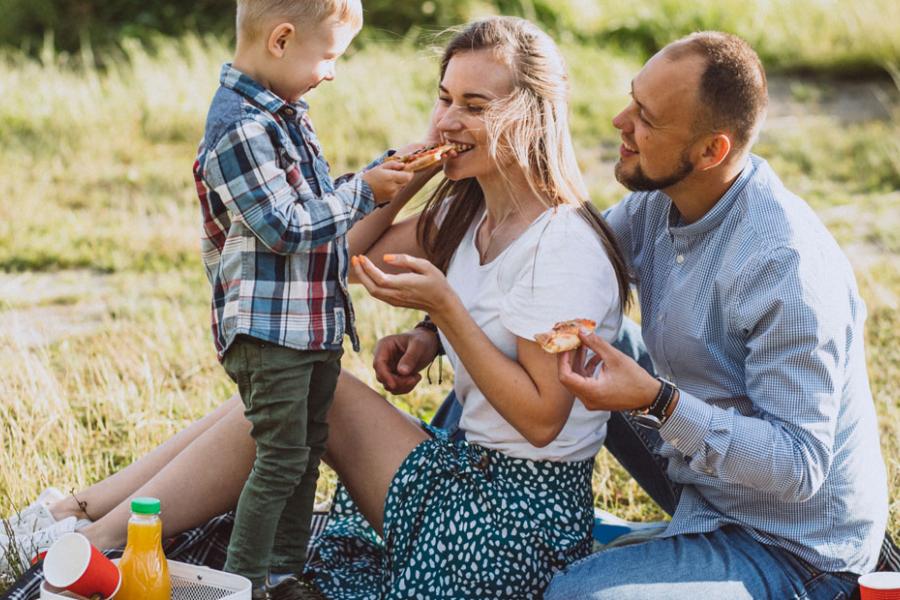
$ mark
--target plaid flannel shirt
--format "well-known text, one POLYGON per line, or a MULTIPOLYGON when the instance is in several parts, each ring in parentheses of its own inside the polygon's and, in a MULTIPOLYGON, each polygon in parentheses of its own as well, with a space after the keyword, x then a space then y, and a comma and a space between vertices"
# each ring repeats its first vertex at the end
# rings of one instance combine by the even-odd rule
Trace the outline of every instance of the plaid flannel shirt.
POLYGON ((375 208, 372 190, 357 174, 332 180, 304 101, 288 103, 227 63, 221 70, 220 86, 212 102, 193 171, 203 217, 202 258, 212 289, 212 331, 220 361, 236 335, 243 334, 298 350, 332 350, 341 348, 344 333, 350 334, 354 349, 359 350, 347 280, 349 262, 346 235, 352 225, 375 208))

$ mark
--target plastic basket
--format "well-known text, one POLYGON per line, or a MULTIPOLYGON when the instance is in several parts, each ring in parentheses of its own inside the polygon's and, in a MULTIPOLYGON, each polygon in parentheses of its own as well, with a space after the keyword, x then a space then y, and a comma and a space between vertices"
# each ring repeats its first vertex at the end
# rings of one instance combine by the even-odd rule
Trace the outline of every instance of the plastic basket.
MULTIPOLYGON (((168 560, 168 565, 172 583, 172 600, 249 600, 251 596, 251 582, 242 576, 223 572, 205 567, 168 560)), ((57 589, 43 582, 40 591, 40 598, 52 600, 82 598, 82 597, 57 589)), ((118 563, 118 558, 113 561, 118 563)))

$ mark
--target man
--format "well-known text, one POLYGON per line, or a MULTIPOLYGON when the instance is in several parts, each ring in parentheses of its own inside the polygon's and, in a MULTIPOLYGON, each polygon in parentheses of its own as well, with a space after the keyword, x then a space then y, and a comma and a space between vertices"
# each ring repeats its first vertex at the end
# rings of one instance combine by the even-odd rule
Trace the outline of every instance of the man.
POLYGON ((633 271, 640 300, 643 338, 660 379, 595 335, 582 333, 582 341, 594 354, 588 361, 584 348, 559 358, 560 381, 591 409, 619 411, 610 425, 607 446, 673 519, 661 538, 596 554, 570 566, 553 580, 545 595, 549 600, 655 598, 841 598, 852 594, 857 576, 875 568, 887 521, 887 486, 872 398, 867 379, 863 340, 865 310, 847 259, 811 209, 783 186, 766 162, 749 153, 764 117, 767 101, 766 77, 757 55, 743 40, 731 35, 704 31, 674 42, 652 57, 632 82, 632 103, 613 120, 623 139, 615 176, 633 192, 606 213, 633 271))

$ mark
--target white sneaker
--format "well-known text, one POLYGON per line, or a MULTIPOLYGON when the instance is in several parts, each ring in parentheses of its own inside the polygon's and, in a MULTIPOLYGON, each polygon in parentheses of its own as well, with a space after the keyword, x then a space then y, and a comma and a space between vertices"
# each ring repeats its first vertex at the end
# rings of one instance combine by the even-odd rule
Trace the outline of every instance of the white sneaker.
POLYGON ((0 574, 20 574, 30 567, 32 559, 49 549, 53 543, 65 534, 73 532, 80 523, 73 515, 60 520, 48 527, 35 532, 29 535, 12 537, 0 536, 0 574))
POLYGON ((56 523, 57 519, 52 516, 49 509, 49 505, 64 498, 65 494, 52 486, 44 490, 35 501, 20 512, 0 522, 0 535, 9 536, 11 532, 17 537, 27 537, 35 532, 48 527, 56 523))

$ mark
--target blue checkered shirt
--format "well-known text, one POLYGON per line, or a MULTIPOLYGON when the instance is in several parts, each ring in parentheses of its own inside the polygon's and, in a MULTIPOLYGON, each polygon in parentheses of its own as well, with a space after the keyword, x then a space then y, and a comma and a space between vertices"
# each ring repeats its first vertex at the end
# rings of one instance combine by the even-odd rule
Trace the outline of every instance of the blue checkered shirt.
POLYGON ((212 101, 194 169, 195 180, 203 216, 202 258, 212 289, 212 331, 220 360, 237 334, 245 334, 283 346, 303 350, 333 350, 341 347, 344 333, 350 334, 355 350, 359 348, 351 302, 347 287, 348 264, 347 233, 352 225, 375 208, 371 188, 357 175, 333 181, 303 100, 289 104, 227 63, 222 69, 219 88, 212 101))
POLYGON ((634 192, 606 213, 636 276, 642 317, 642 333, 658 373, 674 382, 681 390, 680 402, 660 431, 670 479, 685 486, 666 535, 706 532, 736 523, 761 542, 782 547, 822 570, 864 573, 875 567, 887 520, 887 483, 872 395, 868 383, 863 339, 865 311, 851 266, 831 235, 807 204, 787 190, 765 161, 754 156, 723 198, 701 220, 685 225, 669 198, 662 192, 634 192))

